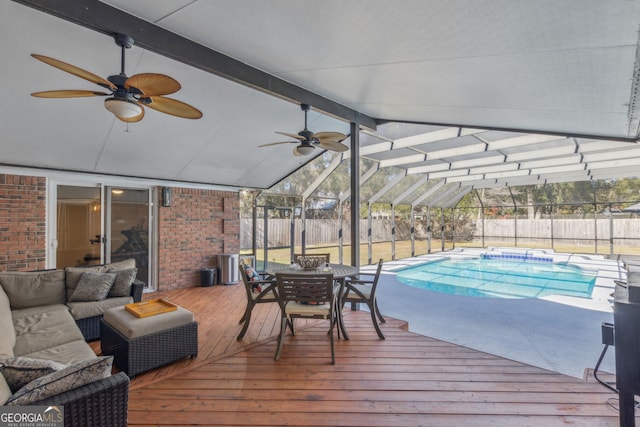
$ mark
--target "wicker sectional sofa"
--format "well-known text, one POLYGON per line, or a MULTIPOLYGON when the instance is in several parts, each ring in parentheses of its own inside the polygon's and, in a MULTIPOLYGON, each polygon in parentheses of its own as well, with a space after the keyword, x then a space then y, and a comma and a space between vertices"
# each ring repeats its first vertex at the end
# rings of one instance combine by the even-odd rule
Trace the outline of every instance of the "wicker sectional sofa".
POLYGON ((29 272, 0 272, 0 405, 12 405, 63 406, 65 426, 126 426, 129 379, 123 371, 112 375, 113 356, 97 356, 86 340, 98 338, 103 311, 141 299, 143 283, 134 280, 131 274, 131 261, 107 265, 29 272), (94 301, 82 296, 97 286, 103 296, 108 285, 100 282, 110 281, 114 289, 118 283, 120 295, 129 290, 129 296, 114 295, 94 301))

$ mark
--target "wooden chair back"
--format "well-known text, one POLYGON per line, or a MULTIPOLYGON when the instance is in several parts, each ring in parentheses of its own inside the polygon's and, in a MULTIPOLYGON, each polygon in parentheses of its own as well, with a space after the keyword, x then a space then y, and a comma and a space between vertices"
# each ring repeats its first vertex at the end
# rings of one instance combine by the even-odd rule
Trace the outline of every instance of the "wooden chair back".
POLYGON ((328 303, 333 304, 334 300, 334 293, 333 274, 312 274, 276 273, 276 278, 278 289, 278 294, 283 306, 287 303, 291 301, 304 304, 323 304, 328 303))

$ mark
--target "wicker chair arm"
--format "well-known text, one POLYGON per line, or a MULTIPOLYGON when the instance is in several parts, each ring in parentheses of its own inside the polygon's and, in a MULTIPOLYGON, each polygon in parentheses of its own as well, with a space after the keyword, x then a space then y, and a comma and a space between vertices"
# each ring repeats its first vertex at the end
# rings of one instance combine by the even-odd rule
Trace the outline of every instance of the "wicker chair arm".
POLYGON ((140 302, 142 298, 143 289, 145 285, 145 283, 141 281, 136 279, 132 284, 131 293, 130 295, 133 297, 134 302, 140 302))
POLYGON ((128 398, 129 386, 129 378, 124 372, 119 372, 111 376, 43 400, 33 403, 33 405, 40 405, 44 406, 59 405, 64 407, 65 427, 76 426, 113 427, 127 427, 128 398))

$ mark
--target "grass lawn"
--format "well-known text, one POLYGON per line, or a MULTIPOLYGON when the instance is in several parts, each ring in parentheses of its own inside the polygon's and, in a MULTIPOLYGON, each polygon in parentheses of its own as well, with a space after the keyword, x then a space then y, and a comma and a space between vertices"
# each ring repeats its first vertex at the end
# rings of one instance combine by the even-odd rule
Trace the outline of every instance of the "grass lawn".
MULTIPOLYGON (((371 262, 369 262, 369 249, 366 243, 360 245, 360 265, 374 264, 382 257, 385 261, 412 257, 410 240, 395 241, 395 257, 392 251, 392 246, 391 242, 372 243, 371 256, 371 262)), ((442 241, 438 239, 432 239, 430 253, 427 240, 415 241, 415 256, 443 251, 442 241)), ((268 250, 268 262, 273 263, 290 264, 290 248, 278 248, 268 250)), ((557 252, 596 254, 594 246, 584 246, 555 244, 553 249, 557 252)), ((307 247, 306 253, 310 254, 319 253, 330 253, 332 262, 340 263, 339 246, 324 246, 322 247, 307 247)), ((616 254, 640 255, 640 248, 616 247, 616 254)), ((542 249, 552 249, 548 246, 527 242, 519 242, 518 247, 542 249)), ((350 264, 351 246, 344 245, 342 263, 350 264)), ((506 247, 513 246, 513 243, 497 242, 485 242, 485 247, 506 247)), ((603 244, 598 246, 598 255, 609 256, 609 246, 603 244)), ((467 243, 456 243, 456 248, 465 247, 481 247, 480 243, 471 242, 467 243)), ((264 253, 263 249, 258 249, 256 257, 259 266, 264 260, 264 253)), ((443 250, 449 250, 454 247, 451 243, 447 242, 443 250)), ((301 248, 297 246, 295 252, 301 252, 301 248)), ((243 255, 251 252, 242 251, 243 255)))

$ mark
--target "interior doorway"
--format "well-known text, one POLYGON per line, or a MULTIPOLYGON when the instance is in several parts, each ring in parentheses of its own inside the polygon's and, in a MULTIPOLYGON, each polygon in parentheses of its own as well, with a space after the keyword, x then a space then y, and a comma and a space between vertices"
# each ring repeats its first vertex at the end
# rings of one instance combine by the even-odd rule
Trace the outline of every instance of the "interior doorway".
POLYGON ((90 186, 57 184, 56 189, 55 241, 52 245, 55 249, 55 268, 62 268, 70 266, 103 264, 134 258, 138 269, 137 278, 145 283, 149 287, 151 283, 151 272, 149 266, 151 257, 150 235, 151 225, 151 192, 149 188, 132 188, 98 185, 90 186))
POLYGON ((62 268, 70 266, 100 264, 102 263, 102 208, 100 187, 89 187, 57 185, 56 222, 56 243, 55 268, 62 268))

